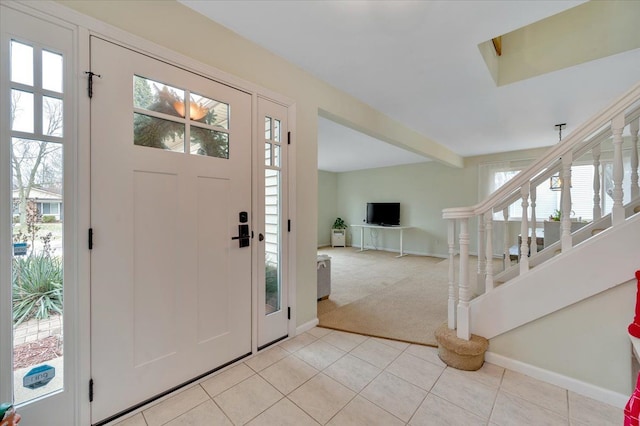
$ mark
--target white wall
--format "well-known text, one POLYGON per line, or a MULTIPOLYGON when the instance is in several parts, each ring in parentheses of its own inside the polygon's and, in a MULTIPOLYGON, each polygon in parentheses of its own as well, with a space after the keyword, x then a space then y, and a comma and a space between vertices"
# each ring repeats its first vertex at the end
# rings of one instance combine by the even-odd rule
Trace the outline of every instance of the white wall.
POLYGON ((331 244, 331 237, 330 230, 336 218, 341 217, 340 209, 337 200, 337 173, 330 172, 319 170, 318 173, 318 234, 317 241, 318 247, 327 246, 331 244))
POLYGON ((616 287, 491 339, 489 348, 491 352, 589 383, 607 389, 624 394, 629 394, 632 388, 631 357, 630 343, 627 333, 627 327, 633 320, 636 295, 635 279, 616 287))

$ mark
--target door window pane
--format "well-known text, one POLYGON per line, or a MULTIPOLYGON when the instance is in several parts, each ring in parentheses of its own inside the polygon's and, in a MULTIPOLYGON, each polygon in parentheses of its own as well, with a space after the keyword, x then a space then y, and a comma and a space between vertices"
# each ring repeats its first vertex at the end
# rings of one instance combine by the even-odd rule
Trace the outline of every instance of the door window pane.
POLYGON ((33 86, 33 47, 11 40, 11 81, 31 86, 33 86))
POLYGON ((34 133, 34 95, 28 92, 12 89, 11 94, 11 130, 21 132, 34 133))
POLYGON ((184 152, 184 124, 157 118, 142 114, 134 113, 134 144, 140 146, 152 147, 175 152, 184 152))
POLYGON ((266 142, 265 145, 265 164, 266 166, 270 166, 271 164, 272 148, 271 150, 272 144, 268 142, 266 142))
POLYGON ((271 140, 271 118, 269 117, 265 117, 265 140, 271 140))
POLYGON ((274 149, 273 157, 274 163, 273 165, 276 167, 280 167, 280 145, 274 144, 273 150, 274 149))
POLYGON ((43 50, 42 55, 42 86, 44 89, 60 93, 63 93, 63 66, 62 55, 43 50))
POLYGON ((42 127, 43 125, 43 134, 51 136, 63 137, 63 102, 61 99, 44 96, 43 99, 43 112, 42 116, 43 120, 42 127))
POLYGON ((191 94, 190 105, 190 119, 196 121, 223 128, 228 129, 229 119, 229 105, 215 100, 194 94, 191 94))
POLYGON ((166 114, 177 117, 185 117, 185 91, 159 82, 134 75, 133 82, 134 107, 166 114))
POLYGON ((190 129, 190 152, 193 154, 229 159, 229 135, 226 133, 195 126, 191 126, 190 129))
POLYGON ((13 138, 10 145, 12 172, 12 203, 16 214, 13 219, 12 230, 13 247, 12 258, 13 364, 15 403, 20 404, 63 388, 63 298, 64 294, 63 257, 63 222, 57 217, 50 221, 43 221, 43 213, 57 213, 59 204, 64 202, 62 193, 63 181, 63 144, 13 138), (46 197, 51 202, 35 202, 46 197), (35 177, 33 181, 29 179, 30 175, 35 177))
POLYGON ((279 142, 281 141, 281 137, 280 120, 274 119, 273 122, 274 127, 273 134, 274 132, 273 139, 275 142, 279 142))

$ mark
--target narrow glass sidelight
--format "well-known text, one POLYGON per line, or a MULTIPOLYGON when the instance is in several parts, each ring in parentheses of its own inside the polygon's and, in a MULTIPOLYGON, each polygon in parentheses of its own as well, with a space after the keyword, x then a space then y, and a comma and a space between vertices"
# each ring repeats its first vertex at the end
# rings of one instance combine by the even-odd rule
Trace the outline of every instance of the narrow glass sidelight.
POLYGON ((22 404, 64 389, 63 359, 64 287, 63 261, 64 257, 63 231, 64 223, 64 145, 63 56, 13 40, 10 44, 11 93, 10 108, 11 137, 8 142, 11 168, 11 199, 6 201, 12 204, 11 227, 12 231, 11 270, 13 335, 13 391, 15 404, 22 404), (38 70, 34 64, 41 64, 38 70))
POLYGON ((282 223, 281 192, 280 147, 281 133, 279 120, 269 117, 265 117, 265 235, 265 314, 268 315, 281 310, 282 300, 281 290, 282 286, 281 257, 281 231, 282 223))

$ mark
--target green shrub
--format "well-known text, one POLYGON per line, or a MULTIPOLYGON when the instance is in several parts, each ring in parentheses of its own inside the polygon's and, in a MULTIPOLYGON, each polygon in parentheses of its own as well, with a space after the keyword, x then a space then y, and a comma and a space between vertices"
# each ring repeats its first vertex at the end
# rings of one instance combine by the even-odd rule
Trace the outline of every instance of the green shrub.
POLYGON ((62 262, 60 258, 40 254, 32 256, 14 258, 12 273, 13 303, 13 322, 17 325, 32 318, 47 319, 51 313, 63 313, 63 273, 62 262))
POLYGON ((56 221, 56 220, 55 216, 51 215, 43 215, 42 218, 42 222, 45 223, 52 223, 56 221))
POLYGON ((272 306, 276 307, 278 304, 279 295, 278 268, 276 264, 267 261, 265 271, 266 298, 266 303, 272 306))

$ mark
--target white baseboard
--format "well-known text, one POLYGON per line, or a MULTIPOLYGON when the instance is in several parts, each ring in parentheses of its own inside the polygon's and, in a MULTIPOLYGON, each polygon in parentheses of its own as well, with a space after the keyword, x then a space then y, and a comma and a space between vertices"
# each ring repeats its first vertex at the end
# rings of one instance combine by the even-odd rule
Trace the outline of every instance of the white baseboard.
POLYGON ((313 328, 318 325, 319 321, 318 318, 316 318, 312 320, 305 323, 301 325, 296 328, 296 335, 298 335, 307 331, 313 328))
POLYGON ((534 378, 563 388, 598 401, 623 409, 629 399, 629 395, 625 395, 581 381, 571 377, 566 376, 535 366, 494 353, 490 352, 485 352, 485 360, 490 363, 534 378))

